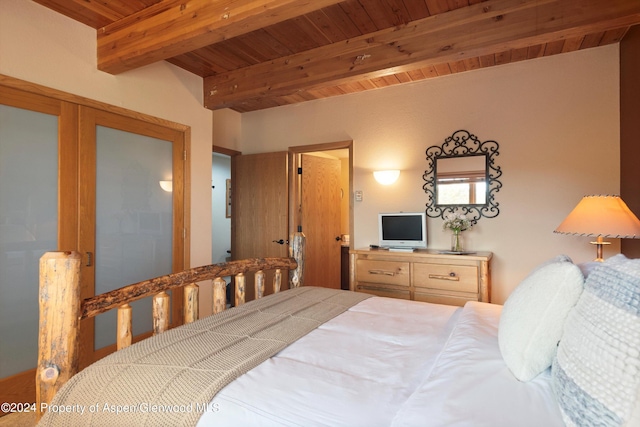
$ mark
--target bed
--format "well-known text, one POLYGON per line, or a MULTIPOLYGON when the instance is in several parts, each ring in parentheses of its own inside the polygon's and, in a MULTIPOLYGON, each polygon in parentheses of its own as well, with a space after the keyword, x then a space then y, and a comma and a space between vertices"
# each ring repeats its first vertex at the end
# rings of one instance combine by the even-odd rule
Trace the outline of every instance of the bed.
MULTIPOLYGON (((565 257, 554 259, 535 269, 517 288, 504 306, 473 301, 459 307, 385 298, 359 293, 300 285, 302 262, 289 259, 270 260, 268 265, 290 268, 291 288, 192 322, 124 348, 76 374, 56 355, 40 361, 38 374, 40 398, 38 406, 44 413, 39 425, 72 425, 319 426, 491 426, 638 425, 640 401, 640 332, 637 303, 640 299, 640 260, 616 259, 590 270, 585 283, 585 271, 565 257), (603 312, 605 306, 618 310, 614 316, 603 312), (605 284, 614 288, 610 293, 602 290, 605 284)), ((65 284, 74 277, 58 267, 56 276, 65 284)), ((177 287, 195 278, 184 274, 177 287)), ((252 261, 252 269, 263 269, 264 263, 252 261)), ((73 353, 73 341, 63 353, 73 353)), ((124 306, 120 299, 107 305, 124 306)), ((242 295, 243 273, 238 276, 242 295)))

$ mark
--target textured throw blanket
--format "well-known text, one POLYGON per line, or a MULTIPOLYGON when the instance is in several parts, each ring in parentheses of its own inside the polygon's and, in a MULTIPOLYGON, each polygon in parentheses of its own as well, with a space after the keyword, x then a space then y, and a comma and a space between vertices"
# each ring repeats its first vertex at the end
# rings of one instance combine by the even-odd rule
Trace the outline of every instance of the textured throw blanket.
POLYGON ((216 393, 233 380, 316 328, 369 296, 365 294, 310 287, 302 287, 281 292, 224 312, 166 332, 135 344, 97 362, 74 376, 57 394, 38 426, 162 426, 195 425, 204 411, 213 410, 208 404, 216 393))

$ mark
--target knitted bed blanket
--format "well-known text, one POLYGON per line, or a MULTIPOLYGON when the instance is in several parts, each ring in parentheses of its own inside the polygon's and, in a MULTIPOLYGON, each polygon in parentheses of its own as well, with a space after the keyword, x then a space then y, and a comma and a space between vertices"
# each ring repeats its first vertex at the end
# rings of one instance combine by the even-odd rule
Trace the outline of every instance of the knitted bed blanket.
POLYGON ((281 292, 168 331, 140 342, 110 355, 88 367, 70 379, 55 397, 38 426, 194 426, 204 411, 217 410, 209 405, 215 394, 227 384, 319 326, 371 295, 314 287, 301 287, 281 292))

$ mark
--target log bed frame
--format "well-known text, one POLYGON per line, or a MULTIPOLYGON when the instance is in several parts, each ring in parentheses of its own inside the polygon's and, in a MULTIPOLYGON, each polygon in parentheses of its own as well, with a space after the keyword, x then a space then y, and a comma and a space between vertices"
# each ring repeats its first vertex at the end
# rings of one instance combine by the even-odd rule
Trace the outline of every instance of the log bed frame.
POLYGON ((118 350, 130 346, 132 341, 132 309, 129 303, 152 295, 153 335, 163 332, 169 328, 169 296, 166 291, 180 287, 184 288, 184 324, 198 320, 198 282, 213 280, 213 315, 226 309, 226 282, 222 277, 233 276, 235 280, 235 306, 245 303, 245 273, 255 272, 256 299, 264 295, 265 277, 264 270, 275 270, 273 281, 273 293, 280 292, 282 280, 282 270, 289 270, 289 288, 303 286, 305 236, 301 231, 291 236, 290 257, 274 258, 253 258, 197 267, 140 282, 85 299, 80 300, 80 274, 81 254, 71 251, 45 253, 40 260, 39 321, 39 352, 36 373, 36 420, 43 416, 42 408, 48 406, 59 389, 74 375, 78 372, 80 321, 117 308, 117 320, 116 343, 118 350))

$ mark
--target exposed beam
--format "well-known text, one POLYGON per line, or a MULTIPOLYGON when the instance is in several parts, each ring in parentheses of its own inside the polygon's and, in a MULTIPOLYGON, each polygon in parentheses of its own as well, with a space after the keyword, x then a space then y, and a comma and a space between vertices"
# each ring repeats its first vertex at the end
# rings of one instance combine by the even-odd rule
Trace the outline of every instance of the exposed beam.
POLYGON ((338 3, 345 0, 165 0, 98 30, 97 46, 98 56, 98 68, 109 73, 116 74, 166 59, 280 22, 338 3))
POLYGON ((368 78, 372 78, 440 63, 465 59, 559 40, 583 34, 623 27, 640 23, 640 0, 579 0, 571 3, 561 0, 490 0, 479 4, 433 16, 398 27, 383 30, 272 61, 205 78, 204 83, 204 103, 207 108, 214 109, 237 106, 266 97, 293 95, 299 91, 368 78))

